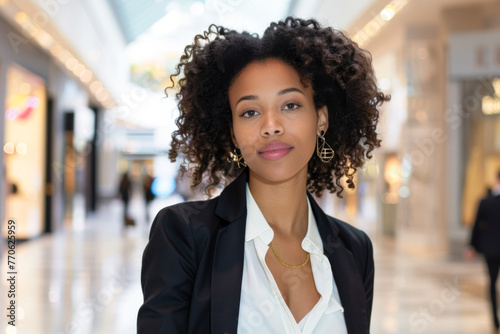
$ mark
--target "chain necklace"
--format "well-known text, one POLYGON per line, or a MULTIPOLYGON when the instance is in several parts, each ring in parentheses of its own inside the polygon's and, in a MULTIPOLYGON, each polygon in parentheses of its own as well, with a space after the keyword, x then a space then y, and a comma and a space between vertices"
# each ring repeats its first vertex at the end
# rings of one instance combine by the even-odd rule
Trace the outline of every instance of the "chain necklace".
POLYGON ((271 249, 278 261, 285 266, 292 269, 296 269, 304 267, 308 262, 310 258, 310 253, 307 254, 307 258, 306 259, 302 264, 298 265, 290 265, 286 263, 280 258, 272 244, 272 242, 271 241, 268 245, 271 249))

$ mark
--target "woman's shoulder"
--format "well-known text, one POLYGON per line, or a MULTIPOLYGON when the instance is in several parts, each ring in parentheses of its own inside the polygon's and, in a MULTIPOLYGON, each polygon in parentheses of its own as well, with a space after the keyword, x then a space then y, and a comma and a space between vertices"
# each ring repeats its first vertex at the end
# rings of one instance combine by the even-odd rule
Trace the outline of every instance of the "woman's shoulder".
POLYGON ((341 220, 327 215, 328 221, 338 232, 339 237, 344 247, 352 254, 359 271, 363 276, 370 275, 370 272, 373 272, 374 263, 373 256, 373 247, 370 239, 365 232, 341 220))
POLYGON ((219 197, 205 200, 188 201, 175 204, 162 208, 158 213, 155 220, 174 222, 181 222, 187 224, 194 225, 208 222, 215 217, 215 209, 217 205, 219 197))
POLYGON ((218 202, 219 196, 209 199, 198 200, 190 201, 185 201, 170 205, 163 208, 158 212, 160 213, 180 212, 191 211, 196 212, 209 210, 211 206, 214 208, 218 202))
POLYGON ((328 221, 333 227, 335 229, 339 231, 339 235, 343 242, 350 248, 354 247, 357 248, 361 247, 364 248, 368 247, 370 248, 372 247, 370 239, 364 231, 359 229, 348 223, 334 217, 327 215, 328 221))
POLYGON ((213 199, 183 202, 165 207, 159 211, 153 221, 150 232, 150 236, 156 231, 163 233, 172 235, 185 234, 199 234, 198 232, 204 231, 213 234, 219 227, 220 219, 215 215, 215 211, 218 201, 218 197, 212 198, 213 199))

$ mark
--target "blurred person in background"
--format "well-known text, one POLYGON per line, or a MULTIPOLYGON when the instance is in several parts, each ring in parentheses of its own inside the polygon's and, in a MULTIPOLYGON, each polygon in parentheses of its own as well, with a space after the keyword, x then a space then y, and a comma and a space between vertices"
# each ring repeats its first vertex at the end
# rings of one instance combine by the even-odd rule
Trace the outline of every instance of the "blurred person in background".
POLYGON ((154 200, 155 196, 153 192, 152 187, 154 179, 152 175, 152 171, 150 167, 146 166, 145 171, 145 172, 142 177, 142 182, 143 194, 145 202, 146 216, 146 221, 150 221, 149 212, 149 204, 154 200))
POLYGON ((132 219, 130 218, 128 213, 129 209, 129 204, 132 191, 132 184, 127 170, 122 175, 120 179, 119 186, 119 195, 123 203, 123 221, 125 226, 134 225, 132 219))
POLYGON ((497 308, 497 297, 496 284, 500 267, 500 168, 496 176, 495 184, 487 196, 480 201, 471 235, 470 245, 466 250, 466 258, 471 261, 475 256, 476 252, 481 253, 484 257, 487 267, 490 281, 489 288, 491 307, 493 317, 493 321, 495 329, 494 333, 500 333, 500 326, 497 308))
POLYGON ((193 44, 186 47, 174 77, 184 73, 180 80, 178 129, 173 134, 169 157, 173 161, 184 153, 183 171, 194 165, 192 175, 193 186, 207 183, 206 194, 223 182, 227 185, 220 195, 212 199, 178 204, 162 209, 154 220, 143 258, 141 277, 144 301, 138 312, 138 334, 167 333, 369 333, 373 293, 374 267, 371 241, 364 232, 325 214, 315 201, 312 194, 319 196, 326 190, 341 196, 345 179, 349 188, 354 188, 354 174, 380 145, 376 130, 379 115, 378 106, 390 99, 377 88, 369 53, 361 49, 340 31, 321 26, 317 21, 290 18, 269 25, 262 37, 213 25, 202 35, 196 35, 193 44))

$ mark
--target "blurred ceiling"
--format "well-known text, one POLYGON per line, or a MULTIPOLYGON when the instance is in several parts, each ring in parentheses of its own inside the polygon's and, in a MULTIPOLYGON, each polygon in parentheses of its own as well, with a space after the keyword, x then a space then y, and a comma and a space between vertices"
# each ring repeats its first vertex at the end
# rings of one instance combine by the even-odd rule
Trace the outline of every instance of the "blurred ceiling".
MULTIPOLYGON (((129 43, 148 30, 152 25, 166 15, 166 4, 170 1, 154 0, 108 0, 113 9, 123 34, 127 43, 129 43)), ((190 3, 195 2, 194 0, 184 0, 183 3, 190 3)))
MULTIPOLYGON (((127 57, 131 66, 131 80, 137 85, 156 91, 163 90, 169 83, 168 76, 172 74, 186 45, 192 44, 194 36, 205 32, 211 24, 222 25, 239 31, 243 30, 261 35, 271 22, 283 19, 289 15, 306 18, 315 17, 322 23, 342 30, 347 29, 371 7, 371 16, 378 16, 381 9, 374 10, 376 4, 383 8, 392 0, 360 0, 348 2, 340 0, 181 0, 109 0, 127 43, 127 57)), ((405 4, 409 0, 402 0, 405 4)))
POLYGON ((185 0, 181 1, 169 0, 108 0, 112 7, 121 27, 122 32, 127 42, 127 57, 131 67, 131 80, 138 85, 153 90, 161 91, 167 84, 168 76, 172 73, 186 45, 191 44, 195 35, 203 33, 212 24, 220 25, 241 31, 245 30, 254 33, 262 34, 270 23, 284 18, 289 15, 293 0, 276 0, 272 1, 264 0, 185 0))
MULTIPOLYGON (((127 43, 131 43, 160 21, 163 21, 159 28, 165 28, 164 32, 176 30, 177 35, 187 33, 176 29, 181 18, 186 20, 182 26, 186 27, 187 23, 198 32, 205 30, 210 23, 220 24, 227 23, 235 23, 240 27, 249 25, 248 30, 255 27, 255 21, 263 22, 267 25, 273 20, 281 19, 288 14, 291 4, 296 4, 299 0, 276 0, 272 2, 265 0, 255 0, 251 1, 243 0, 148 0, 107 0, 113 9, 127 43)), ((238 27, 230 26, 237 29, 238 27)))

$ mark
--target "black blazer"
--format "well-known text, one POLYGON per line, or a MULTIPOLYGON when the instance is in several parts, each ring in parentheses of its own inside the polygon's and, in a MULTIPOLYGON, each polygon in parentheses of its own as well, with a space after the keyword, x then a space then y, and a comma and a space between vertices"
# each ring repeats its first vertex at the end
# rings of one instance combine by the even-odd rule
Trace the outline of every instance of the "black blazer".
POLYGON ((472 246, 480 253, 482 253, 485 257, 494 258, 500 258, 500 195, 494 196, 490 195, 480 201, 472 233, 470 244, 472 246))
MULTIPOLYGON (((246 184, 249 172, 245 172, 224 189, 220 196, 210 200, 182 203, 162 209, 155 218, 151 229, 149 242, 144 250, 141 280, 145 303, 139 309, 137 326, 138 334, 169 333, 203 333, 236 334, 237 330, 244 256, 246 214, 246 184)), ((308 193, 311 205, 323 243, 325 252, 330 262, 344 312, 348 333, 353 334, 369 333, 369 328, 373 294, 374 266, 371 242, 365 233, 341 221, 326 215, 316 203, 312 196, 308 193)))

